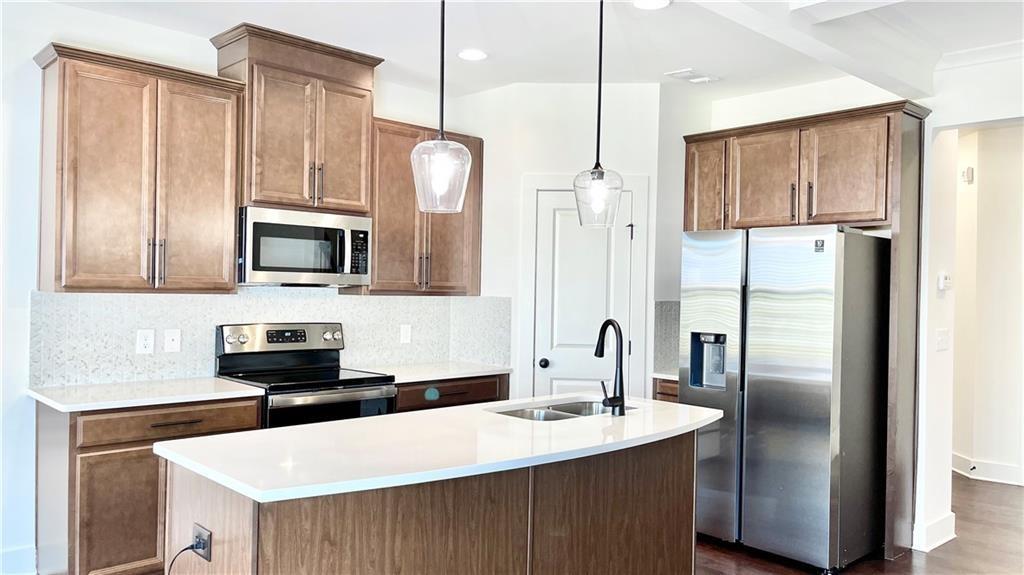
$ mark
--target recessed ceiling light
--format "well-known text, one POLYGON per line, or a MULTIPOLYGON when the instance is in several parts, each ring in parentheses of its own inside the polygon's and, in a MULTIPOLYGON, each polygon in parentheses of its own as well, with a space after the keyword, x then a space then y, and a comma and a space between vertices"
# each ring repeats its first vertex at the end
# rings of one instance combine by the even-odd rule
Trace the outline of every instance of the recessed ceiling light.
POLYGON ((467 48, 462 50, 458 53, 458 57, 464 60, 471 61, 480 61, 485 59, 489 56, 484 51, 474 48, 467 48))
POLYGON ((658 10, 667 7, 671 2, 671 0, 631 0, 635 8, 646 10, 658 10))

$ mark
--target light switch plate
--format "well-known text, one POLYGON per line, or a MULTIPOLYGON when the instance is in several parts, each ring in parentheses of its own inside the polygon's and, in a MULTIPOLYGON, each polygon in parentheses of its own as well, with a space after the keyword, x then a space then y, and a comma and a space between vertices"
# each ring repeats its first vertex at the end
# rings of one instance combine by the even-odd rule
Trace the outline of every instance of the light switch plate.
POLYGON ((950 348, 950 330, 946 328, 941 328, 936 330, 936 338, 935 343, 936 347, 936 351, 948 351, 950 348))
POLYGON ((151 329, 142 329, 137 330, 136 345, 136 354, 154 354, 155 336, 155 330, 151 329))
POLYGON ((400 343, 405 344, 411 343, 411 324, 400 324, 400 343))
POLYGON ((163 351, 167 353, 176 353, 181 351, 181 329, 164 329, 164 336, 163 351))

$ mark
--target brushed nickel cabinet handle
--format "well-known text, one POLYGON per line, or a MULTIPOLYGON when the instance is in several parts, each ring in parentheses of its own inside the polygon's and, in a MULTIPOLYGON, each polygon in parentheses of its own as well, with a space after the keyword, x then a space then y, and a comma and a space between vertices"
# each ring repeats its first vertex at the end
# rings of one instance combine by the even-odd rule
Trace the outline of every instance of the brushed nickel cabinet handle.
POLYGON ((809 221, 814 215, 814 192, 813 183, 809 181, 807 185, 808 186, 807 205, 807 216, 809 221))
POLYGON ((417 286, 421 288, 425 287, 425 256, 422 254, 418 256, 419 270, 417 281, 417 286))
POLYGON ((204 419, 199 419, 181 420, 177 421, 159 422, 150 424, 150 428, 159 428, 175 426, 190 425, 201 423, 204 419))
POLYGON ((318 186, 319 196, 319 203, 322 204, 324 203, 324 190, 325 186, 324 177, 324 164, 320 162, 318 169, 317 168, 318 173, 319 187, 318 186))
POLYGON ((425 287, 429 288, 431 284, 431 277, 432 267, 430 254, 425 255, 426 269, 426 274, 425 287))
POLYGON ((160 262, 158 270, 157 287, 166 284, 166 269, 167 257, 166 240, 160 240, 158 244, 158 249, 160 258, 160 262))
POLYGON ((791 219, 796 222, 797 219, 797 187, 795 183, 791 183, 790 191, 791 195, 791 219))
POLYGON ((156 287, 155 282, 156 254, 155 241, 150 237, 147 241, 147 263, 146 278, 147 284, 156 287))
POLYGON ((317 204, 316 183, 315 167, 313 163, 310 163, 309 168, 309 174, 308 178, 309 192, 313 201, 314 208, 317 204))

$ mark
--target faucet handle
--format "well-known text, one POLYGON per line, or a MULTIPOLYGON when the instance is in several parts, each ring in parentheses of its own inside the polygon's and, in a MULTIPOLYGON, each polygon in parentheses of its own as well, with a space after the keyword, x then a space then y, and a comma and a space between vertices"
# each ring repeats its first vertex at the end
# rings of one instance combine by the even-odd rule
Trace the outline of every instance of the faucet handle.
POLYGON ((602 404, 606 407, 611 407, 612 403, 609 398, 607 390, 605 381, 601 380, 600 382, 604 398, 602 404))

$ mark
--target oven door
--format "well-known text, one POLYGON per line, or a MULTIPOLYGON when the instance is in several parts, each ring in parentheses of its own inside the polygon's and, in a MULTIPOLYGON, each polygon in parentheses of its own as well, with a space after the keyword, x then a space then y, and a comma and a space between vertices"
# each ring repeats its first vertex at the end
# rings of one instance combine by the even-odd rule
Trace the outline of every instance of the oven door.
POLYGON ((243 284, 283 284, 336 286, 367 285, 369 281, 371 220, 369 218, 312 212, 252 207, 241 208, 240 252, 242 256, 239 273, 243 284))
POLYGON ((265 427, 278 427, 394 413, 397 390, 394 385, 385 385, 359 388, 340 389, 312 392, 301 392, 268 396, 265 427))

